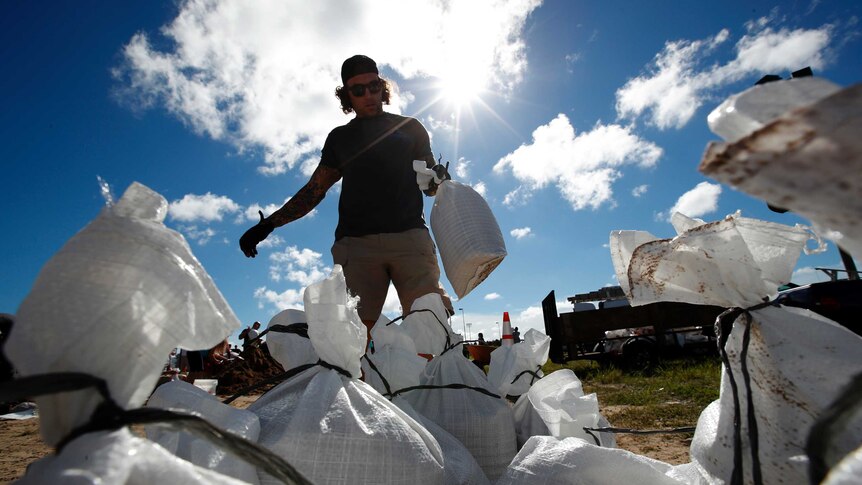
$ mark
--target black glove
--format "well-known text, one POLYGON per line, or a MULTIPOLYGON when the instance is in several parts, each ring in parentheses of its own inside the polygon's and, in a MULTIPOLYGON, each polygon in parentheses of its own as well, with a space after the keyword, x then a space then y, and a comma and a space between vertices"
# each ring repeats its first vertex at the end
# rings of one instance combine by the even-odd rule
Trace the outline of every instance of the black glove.
POLYGON ((451 176, 448 171, 449 162, 447 162, 445 166, 438 163, 431 168, 436 174, 436 178, 441 180, 441 182, 447 180, 451 180, 451 176))
POLYGON ((274 226, 272 222, 264 218, 262 211, 259 210, 261 220, 258 224, 252 227, 244 233, 239 242, 240 248, 247 258, 248 257, 254 258, 258 253, 256 249, 257 244, 264 240, 274 230, 274 226))
POLYGON ((437 188, 443 181, 447 180, 451 180, 451 176, 448 171, 449 162, 447 162, 445 166, 439 163, 430 168, 435 172, 435 177, 441 181, 440 183, 437 183, 435 179, 429 181, 428 189, 424 191, 425 195, 432 196, 436 194, 437 188))

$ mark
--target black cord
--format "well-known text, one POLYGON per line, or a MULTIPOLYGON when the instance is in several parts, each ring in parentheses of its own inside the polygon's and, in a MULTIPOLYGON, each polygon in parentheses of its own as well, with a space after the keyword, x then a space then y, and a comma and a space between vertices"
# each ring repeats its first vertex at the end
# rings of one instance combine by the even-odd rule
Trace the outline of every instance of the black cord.
POLYGON ((455 384, 441 385, 421 385, 413 386, 394 391, 391 395, 390 399, 395 397, 400 394, 416 390, 431 389, 468 389, 473 390, 494 398, 500 399, 500 396, 489 391, 483 388, 454 383, 455 384))
POLYGON ((741 430, 739 397, 737 385, 733 374, 725 347, 729 336, 732 330, 732 325, 735 319, 741 314, 743 310, 738 308, 733 308, 727 310, 718 316, 715 325, 720 356, 728 377, 732 395, 734 411, 733 420, 733 466, 730 483, 732 485, 742 485, 743 481, 742 444, 741 430))
POLYGON ((415 310, 412 310, 407 313, 395 318, 386 324, 386 326, 391 325, 399 320, 405 319, 406 317, 415 313, 426 312, 430 312, 436 319, 443 329, 446 337, 446 341, 444 345, 444 348, 440 355, 445 353, 450 350, 452 346, 448 330, 447 331, 446 327, 433 310, 429 309, 419 309, 415 310))

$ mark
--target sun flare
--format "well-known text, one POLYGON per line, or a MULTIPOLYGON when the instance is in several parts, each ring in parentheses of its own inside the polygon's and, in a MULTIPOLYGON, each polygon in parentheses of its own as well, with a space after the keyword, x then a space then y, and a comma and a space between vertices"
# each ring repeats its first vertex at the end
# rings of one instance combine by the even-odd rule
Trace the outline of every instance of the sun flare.
POLYGON ((457 108, 464 107, 471 104, 479 99, 486 86, 487 82, 486 73, 481 70, 475 69, 457 69, 444 74, 440 79, 438 86, 440 100, 457 108))

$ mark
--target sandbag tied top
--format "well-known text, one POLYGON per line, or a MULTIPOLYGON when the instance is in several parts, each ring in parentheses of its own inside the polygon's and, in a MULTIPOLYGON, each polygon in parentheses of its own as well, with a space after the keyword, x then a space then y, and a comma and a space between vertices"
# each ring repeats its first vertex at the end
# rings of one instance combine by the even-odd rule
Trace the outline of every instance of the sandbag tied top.
POLYGON ((308 286, 304 293, 304 305, 309 327, 308 333, 318 357, 323 361, 346 371, 355 379, 360 378, 360 358, 364 354, 367 339, 366 329, 357 313, 358 298, 349 296, 341 265, 335 265, 330 276, 321 282, 308 286))
POLYGON ((449 324, 447 311, 439 294, 435 293, 429 293, 415 300, 412 305, 410 311, 401 324, 400 329, 413 340, 417 352, 423 354, 438 355, 444 352, 448 345, 453 345, 463 340, 459 334, 455 333, 449 324))
POLYGON ((458 297, 463 298, 484 280, 502 261, 507 254, 504 239, 493 213, 484 198, 470 186, 447 180, 440 184, 430 216, 431 228, 440 253, 446 275, 458 297))
POLYGON ((743 217, 736 213, 716 222, 694 225, 673 239, 656 239, 648 242, 648 233, 625 231, 611 232, 610 245, 616 273, 623 276, 619 281, 633 307, 660 301, 671 301, 732 307, 749 307, 775 296, 780 285, 789 282, 794 266, 810 234, 801 226, 794 227, 743 217))
POLYGON ((544 375, 540 368, 548 359, 551 338, 535 329, 531 329, 525 333, 523 342, 516 345, 499 347, 492 352, 488 375, 488 380, 501 396, 507 395, 518 396, 527 392, 532 384, 544 375))
MULTIPOLYGON (((133 183, 115 206, 105 207, 97 217, 67 242, 43 267, 34 285, 17 312, 17 322, 4 349, 22 376, 58 372, 82 372, 104 379, 114 400, 126 409, 141 406, 154 387, 170 350, 178 346, 193 349, 213 347, 241 325, 206 271, 193 254, 182 235, 163 226, 166 202, 162 196, 138 183, 133 183)), ((73 429, 87 422, 95 406, 103 400, 94 389, 37 398, 40 411, 42 438, 50 445, 55 445, 73 429)))
MULTIPOLYGON (((732 143, 709 143, 699 166, 699 172, 776 206, 788 209, 810 220, 819 233, 828 234, 845 250, 858 259, 862 257, 862 146, 862 84, 856 84, 804 107, 789 111, 757 130, 732 143)), ((780 81, 772 84, 785 84, 790 81, 780 81)))
POLYGON ((318 361, 318 357, 309 338, 293 333, 280 332, 271 330, 276 325, 288 327, 304 324, 307 329, 307 317, 304 311, 295 309, 286 309, 273 316, 266 327, 270 329, 266 335, 267 348, 274 359, 280 363, 286 371, 307 364, 312 364, 318 361))

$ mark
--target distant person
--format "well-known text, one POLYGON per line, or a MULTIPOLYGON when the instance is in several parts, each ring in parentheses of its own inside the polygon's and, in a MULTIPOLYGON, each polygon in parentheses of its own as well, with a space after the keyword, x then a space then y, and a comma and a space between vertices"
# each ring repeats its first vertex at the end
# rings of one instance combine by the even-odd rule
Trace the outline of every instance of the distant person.
POLYGON ((518 327, 515 327, 513 331, 512 330, 513 342, 517 343, 521 342, 520 333, 518 327))
POLYGON ((484 333, 479 332, 478 335, 478 344, 482 345, 486 344, 483 334, 484 333))
POLYGON ((244 331, 245 335, 240 335, 243 339, 243 349, 246 350, 251 346, 258 346, 257 340, 259 336, 259 329, 261 325, 259 321, 255 321, 252 326, 244 331))
MULTIPOLYGON (((383 104, 389 104, 391 85, 380 77, 375 61, 363 54, 345 59, 341 69, 342 85, 335 90, 344 114, 355 112, 355 117, 347 124, 333 129, 327 137, 322 150, 319 164, 306 184, 279 209, 266 218, 261 214, 261 221, 241 237, 240 246, 246 257, 255 257, 258 246, 274 229, 304 217, 321 202, 329 189, 341 179, 335 242, 331 250, 334 263, 342 266, 347 287, 360 298, 357 310, 370 335, 370 330, 380 316, 390 284, 395 286, 403 312, 409 312, 415 299, 430 293, 439 293, 449 314, 454 314, 450 299, 439 282, 440 273, 436 248, 425 223, 422 193, 412 163, 417 160, 425 161, 427 167, 433 169, 440 180, 450 179, 446 167, 435 162, 428 133, 418 120, 383 111, 383 104)), ((424 193, 428 196, 436 195, 437 185, 433 182, 424 193)))

